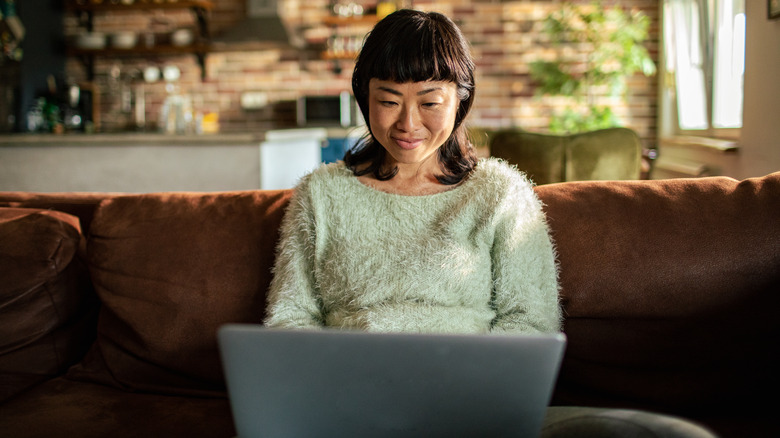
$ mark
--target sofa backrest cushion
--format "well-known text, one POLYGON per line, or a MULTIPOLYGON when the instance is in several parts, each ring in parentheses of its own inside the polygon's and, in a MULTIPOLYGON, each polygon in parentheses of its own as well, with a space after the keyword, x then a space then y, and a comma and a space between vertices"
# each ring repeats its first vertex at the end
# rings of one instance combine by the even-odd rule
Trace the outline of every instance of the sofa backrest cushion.
POLYGON ((780 369, 776 345, 780 332, 776 314, 780 300, 780 172, 764 177, 739 182, 726 177, 653 181, 579 182, 536 187, 546 211, 559 256, 561 289, 568 345, 555 398, 557 404, 598 404, 673 407, 679 412, 705 411, 718 412, 752 410, 763 400, 774 399, 779 389, 776 369, 780 369))
POLYGON ((216 342, 216 333, 219 326, 229 322, 262 322, 266 290, 270 281, 278 229, 289 195, 288 191, 247 191, 220 193, 175 193, 122 196, 110 199, 100 205, 93 221, 88 243, 88 262, 96 291, 102 303, 98 324, 97 339, 84 361, 70 370, 69 378, 101 382, 125 389, 177 394, 224 395, 223 377, 216 342))
POLYGON ((24 208, 0 208, 0 316, 0 402, 41 381, 64 372, 68 366, 82 357, 90 342, 90 334, 94 326, 93 318, 96 301, 91 293, 85 265, 79 256, 84 242, 78 218, 63 212, 24 208))

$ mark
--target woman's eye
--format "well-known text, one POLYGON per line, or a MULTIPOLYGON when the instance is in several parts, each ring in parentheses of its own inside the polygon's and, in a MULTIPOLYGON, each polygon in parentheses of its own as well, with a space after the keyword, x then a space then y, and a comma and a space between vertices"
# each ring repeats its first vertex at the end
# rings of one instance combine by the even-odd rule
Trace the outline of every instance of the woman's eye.
POLYGON ((387 106, 391 106, 396 105, 396 102, 392 101, 380 101, 381 104, 387 106))

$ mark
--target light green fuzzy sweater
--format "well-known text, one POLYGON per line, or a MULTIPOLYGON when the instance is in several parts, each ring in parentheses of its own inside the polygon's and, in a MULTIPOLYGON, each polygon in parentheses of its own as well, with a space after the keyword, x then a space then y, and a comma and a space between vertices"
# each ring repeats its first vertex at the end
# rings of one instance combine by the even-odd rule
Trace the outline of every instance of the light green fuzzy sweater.
POLYGON ((559 332, 561 321, 554 251, 540 203, 530 184, 520 172, 495 158, 481 161, 466 181, 454 189, 433 195, 409 196, 385 193, 362 184, 343 163, 325 165, 302 179, 296 190, 282 224, 281 237, 269 295, 267 326, 294 328, 332 327, 381 332, 477 333, 498 332, 559 332))

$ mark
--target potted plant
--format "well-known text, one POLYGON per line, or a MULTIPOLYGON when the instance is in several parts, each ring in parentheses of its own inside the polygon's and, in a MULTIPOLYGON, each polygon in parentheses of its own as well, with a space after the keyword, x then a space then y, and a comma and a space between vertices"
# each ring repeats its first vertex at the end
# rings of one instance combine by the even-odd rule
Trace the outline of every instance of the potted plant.
POLYGON ((537 85, 537 94, 567 97, 566 108, 552 113, 549 129, 554 133, 574 133, 619 126, 619 122, 612 107, 599 101, 600 96, 626 98, 626 79, 638 72, 650 77, 656 73, 655 64, 643 44, 648 38, 650 19, 640 11, 628 11, 618 6, 607 8, 600 1, 587 5, 563 3, 561 8, 547 17, 544 23, 544 33, 548 35, 555 50, 556 58, 552 60, 539 60, 530 64, 530 73, 537 85))

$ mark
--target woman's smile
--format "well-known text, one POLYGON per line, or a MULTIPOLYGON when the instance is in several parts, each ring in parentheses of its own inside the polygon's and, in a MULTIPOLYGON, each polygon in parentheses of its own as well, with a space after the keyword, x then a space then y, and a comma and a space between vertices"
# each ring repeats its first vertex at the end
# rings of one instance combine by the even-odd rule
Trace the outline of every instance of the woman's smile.
POLYGON ((403 149, 408 150, 412 150, 416 148, 422 144, 423 140, 421 139, 411 139, 395 137, 390 137, 403 149))

